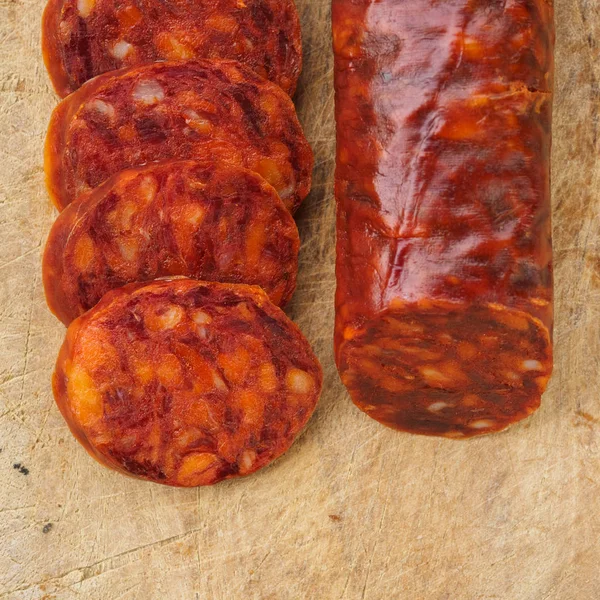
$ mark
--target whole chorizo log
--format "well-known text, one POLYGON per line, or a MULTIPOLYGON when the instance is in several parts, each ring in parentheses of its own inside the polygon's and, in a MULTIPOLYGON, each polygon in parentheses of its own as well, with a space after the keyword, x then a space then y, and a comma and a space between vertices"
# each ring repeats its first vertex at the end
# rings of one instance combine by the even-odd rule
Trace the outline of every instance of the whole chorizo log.
POLYGON ((97 461, 122 473, 158 483, 183 487, 205 485, 254 472, 286 452, 307 422, 316 406, 322 384, 322 370, 306 339, 282 311, 271 303, 260 287, 200 282, 183 278, 130 285, 110 292, 93 308, 70 325, 57 361, 53 379, 54 397, 73 434, 97 461))
POLYGON ((421 434, 466 437, 500 430, 536 411, 552 371, 552 280, 550 182, 549 173, 554 30, 552 0, 378 0, 333 0, 337 138, 336 196, 337 200, 337 274, 335 352, 339 372, 354 402, 376 420, 396 429, 421 434))
POLYGON ((43 279, 47 302, 53 313, 66 325, 96 304, 106 292, 130 282, 147 281, 166 276, 181 275, 202 280, 260 285, 275 304, 284 305, 290 298, 295 288, 300 240, 294 220, 272 186, 254 172, 239 167, 175 160, 122 171, 66 207, 53 224, 46 246, 43 263, 43 279))
POLYGON ((63 97, 74 91, 91 78, 108 71, 159 61, 195 58, 220 58, 238 60, 262 76, 276 83, 290 95, 294 92, 302 64, 301 29, 294 0, 171 0, 167 2, 140 0, 125 2, 118 0, 49 0, 44 13, 42 25, 42 47, 45 64, 57 93, 63 97))
POLYGON ((52 115, 45 146, 45 168, 48 191, 55 205, 61 210, 79 195, 97 186, 114 174, 126 168, 169 159, 208 159, 235 164, 257 172, 273 186, 290 210, 295 210, 310 191, 313 155, 296 115, 292 101, 280 88, 234 61, 199 60, 155 63, 103 74, 89 81, 59 104, 52 115))

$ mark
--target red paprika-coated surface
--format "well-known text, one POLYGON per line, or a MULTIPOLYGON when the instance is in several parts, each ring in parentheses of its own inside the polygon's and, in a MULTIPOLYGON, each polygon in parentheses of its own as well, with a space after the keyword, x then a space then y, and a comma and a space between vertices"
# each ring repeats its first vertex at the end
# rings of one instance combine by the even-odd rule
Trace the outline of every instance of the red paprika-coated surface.
POLYGON ((201 280, 260 285, 275 304, 282 305, 289 300, 295 288, 299 245, 298 231, 293 218, 271 186, 254 172, 234 166, 205 164, 194 161, 167 161, 120 172, 100 186, 72 203, 59 215, 50 232, 43 260, 43 277, 48 305, 54 314, 66 325, 96 304, 106 292, 130 282, 151 280, 170 275, 183 275, 201 280))
POLYGON ((54 397, 73 434, 99 463, 128 475, 172 486, 208 485, 229 478, 253 473, 285 452, 310 418, 320 394, 322 379, 321 367, 301 331, 256 287, 177 279, 130 285, 108 293, 95 307, 71 324, 57 361, 53 381, 54 397))
POLYGON ((200 58, 222 58, 240 61, 260 75, 274 82, 290 95, 294 92, 302 65, 301 31, 297 11, 293 0, 173 0, 164 3, 152 0, 49 0, 45 10, 42 25, 42 47, 46 66, 57 93, 62 97, 74 91, 91 78, 108 71, 164 60, 200 58))
POLYGON ((551 101, 553 62, 553 12, 550 0, 445 0, 437 3, 431 0, 333 0, 337 137, 337 277, 335 351, 338 368, 354 402, 374 418, 391 427, 420 434, 464 437, 501 430, 537 409, 552 369, 552 271, 549 166, 551 139, 551 101))
POLYGON ((295 210, 310 191, 313 156, 297 118, 292 101, 280 88, 234 61, 200 60, 156 63, 104 74, 89 81, 59 104, 53 113, 46 140, 45 167, 48 192, 60 211, 79 195, 97 186, 114 174, 126 168, 169 159, 207 159, 239 165, 259 173, 274 187, 290 210, 295 210))

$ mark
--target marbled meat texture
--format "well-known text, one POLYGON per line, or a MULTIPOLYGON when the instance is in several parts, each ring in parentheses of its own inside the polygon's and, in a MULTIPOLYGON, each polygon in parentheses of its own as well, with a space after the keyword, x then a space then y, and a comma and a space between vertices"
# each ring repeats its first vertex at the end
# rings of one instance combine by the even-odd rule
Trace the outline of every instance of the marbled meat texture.
POLYGON ((209 159, 243 166, 259 173, 274 187, 290 210, 295 210, 310 190, 313 161, 312 151, 304 135, 291 100, 277 85, 267 81, 234 61, 200 60, 157 63, 113 72, 98 76, 61 102, 53 112, 46 140, 45 166, 48 189, 53 202, 61 210, 79 195, 97 186, 114 174, 127 168, 168 159, 209 159))
POLYGON ((276 459, 289 448, 310 417, 319 398, 322 382, 322 370, 306 339, 281 310, 272 304, 260 288, 241 285, 199 282, 186 279, 157 281, 148 285, 132 284, 108 293, 97 306, 71 324, 57 361, 52 385, 57 403, 71 430, 89 453, 104 465, 128 475, 163 484, 186 487, 212 484, 225 479, 250 474, 276 459))
POLYGON ((120 172, 101 185, 72 203, 59 215, 50 232, 43 260, 43 278, 47 302, 53 313, 67 325, 97 303, 106 292, 130 282, 147 281, 166 276, 181 275, 202 280, 260 285, 275 304, 284 305, 290 298, 295 288, 298 263, 299 235, 293 218, 272 187, 256 173, 236 166, 205 164, 194 161, 167 161, 120 172))
POLYGON ((42 49, 46 66, 57 93, 64 97, 95 76, 112 70, 165 60, 204 58, 222 58, 240 61, 258 74, 276 83, 290 96, 294 93, 302 65, 302 51, 300 22, 293 0, 173 0, 164 3, 154 0, 50 0, 44 13, 42 25, 42 49))

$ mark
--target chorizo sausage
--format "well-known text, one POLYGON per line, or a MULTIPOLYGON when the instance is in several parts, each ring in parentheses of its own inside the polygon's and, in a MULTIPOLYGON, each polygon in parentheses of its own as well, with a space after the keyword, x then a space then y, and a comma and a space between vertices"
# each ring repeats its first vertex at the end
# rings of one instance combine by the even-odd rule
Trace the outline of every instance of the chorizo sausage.
POLYGON ((169 159, 212 159, 246 167, 262 175, 278 192, 287 207, 294 211, 309 192, 313 160, 312 152, 298 121, 292 101, 279 87, 233 61, 200 60, 156 63, 101 75, 88 82, 58 105, 53 113, 46 140, 45 167, 48 189, 53 202, 60 210, 82 193, 96 187, 112 175, 126 168, 169 159))
POLYGON ((42 25, 42 47, 45 64, 57 93, 63 97, 76 90, 86 81, 104 72, 158 61, 195 58, 222 58, 240 61, 262 76, 281 86, 289 95, 293 95, 302 65, 302 56, 300 22, 293 0, 172 0, 167 3, 145 0, 126 2, 115 0, 49 0, 44 13, 42 25))
POLYGON ((70 325, 53 375, 53 390, 57 404, 74 435, 97 461, 122 473, 158 483, 182 487, 214 484, 221 480, 252 473, 276 459, 289 448, 310 417, 316 405, 322 385, 322 370, 306 339, 281 310, 273 305, 261 288, 243 285, 200 282, 184 278, 129 285, 109 293, 93 308, 70 325))
POLYGON ((171 275, 180 275, 208 281, 254 284, 263 288, 275 304, 283 305, 289 300, 295 288, 299 245, 298 231, 293 218, 272 187, 257 174, 239 167, 207 165, 193 161, 167 161, 120 172, 92 191, 68 206, 55 221, 49 236, 43 260, 43 278, 47 302, 53 313, 66 325, 97 303, 106 292, 130 282, 150 280, 171 275))
POLYGON ((552 370, 552 271, 549 172, 553 59, 553 9, 549 0, 448 0, 367 1, 333 0, 337 138, 336 194, 338 231, 335 351, 341 377, 356 405, 389 427, 420 434, 466 437, 500 430, 536 411, 552 370))

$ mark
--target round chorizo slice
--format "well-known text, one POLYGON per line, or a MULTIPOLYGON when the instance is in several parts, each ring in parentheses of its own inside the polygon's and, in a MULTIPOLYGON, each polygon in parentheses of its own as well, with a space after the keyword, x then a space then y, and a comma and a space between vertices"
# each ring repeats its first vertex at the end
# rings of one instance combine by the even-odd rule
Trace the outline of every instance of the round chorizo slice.
POLYGON ((43 278, 47 301, 52 312, 66 325, 92 307, 110 290, 134 281, 148 281, 166 276, 181 275, 202 280, 260 285, 275 304, 284 305, 290 298, 295 288, 298 263, 299 235, 293 218, 271 186, 257 174, 239 167, 206 165, 193 161, 169 161, 123 171, 68 206, 55 221, 49 236, 43 260, 43 278))
POLYGON ((54 397, 73 434, 97 461, 122 473, 158 483, 187 487, 206 485, 257 471, 287 451, 310 417, 319 397, 322 384, 322 370, 310 346, 298 328, 258 287, 233 284, 209 283, 182 278, 143 284, 131 284, 106 294, 99 304, 71 324, 59 354, 53 378, 54 397))
POLYGON ((98 186, 112 175, 127 168, 170 159, 207 159, 242 166, 257 172, 275 188, 288 208, 295 211, 310 189, 313 159, 312 151, 304 135, 291 100, 278 86, 265 80, 237 62, 218 60, 185 61, 156 63, 104 74, 92 79, 58 105, 52 115, 45 146, 45 169, 49 194, 60 211, 79 195, 98 186))
POLYGON ((50 0, 45 9, 42 26, 42 49, 45 63, 56 92, 63 97, 74 91, 92 77, 112 70, 165 60, 197 58, 222 58, 240 61, 262 76, 274 82, 290 95, 294 93, 302 65, 301 29, 297 11, 293 0, 172 0, 164 3, 153 0, 122 1, 118 0, 50 0))

